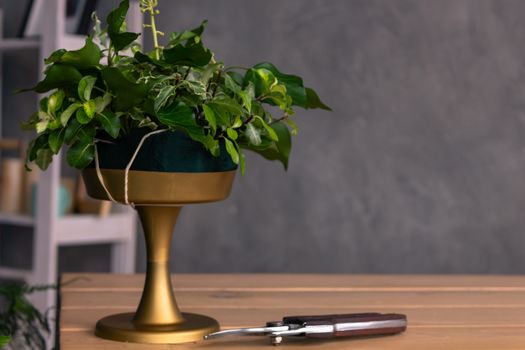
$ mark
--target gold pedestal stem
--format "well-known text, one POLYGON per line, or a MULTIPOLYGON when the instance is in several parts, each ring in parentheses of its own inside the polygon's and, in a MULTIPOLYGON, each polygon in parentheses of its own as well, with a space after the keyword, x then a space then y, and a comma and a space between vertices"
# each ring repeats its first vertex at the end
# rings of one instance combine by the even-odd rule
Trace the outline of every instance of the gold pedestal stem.
MULTIPOLYGON (((177 218, 183 204, 212 202, 225 199, 230 192, 236 171, 218 172, 190 173, 139 171, 132 170, 127 175, 124 170, 112 169, 100 169, 107 187, 115 200, 123 202, 125 197, 124 188, 124 178, 129 177, 129 188, 128 199, 135 203, 145 232, 148 265, 143 294, 137 311, 108 315, 98 321, 95 328, 95 334, 101 338, 126 342, 161 344, 173 344, 199 341, 206 335, 219 330, 219 323, 211 317, 188 312, 180 313, 173 294, 169 269, 169 253, 173 231, 177 218)), ((84 169, 83 175, 89 195, 97 199, 108 200, 108 193, 101 184, 95 169, 84 169)))
POLYGON ((173 232, 181 207, 179 206, 168 206, 164 207, 154 206, 139 206, 137 209, 144 231, 147 251, 147 267, 145 283, 140 303, 133 319, 133 324, 138 327, 159 326, 168 326, 184 322, 184 318, 180 312, 173 293, 169 268, 169 261, 170 249, 173 232))

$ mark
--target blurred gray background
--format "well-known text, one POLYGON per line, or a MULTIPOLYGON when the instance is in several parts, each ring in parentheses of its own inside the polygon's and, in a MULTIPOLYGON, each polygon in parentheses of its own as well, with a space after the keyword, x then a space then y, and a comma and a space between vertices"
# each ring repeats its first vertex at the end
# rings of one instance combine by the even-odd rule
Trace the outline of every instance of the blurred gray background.
MULTIPOLYGON (((497 0, 376 0, 160 0, 159 29, 167 32, 195 27, 204 19, 210 20, 204 42, 228 65, 251 65, 265 60, 275 63, 281 70, 303 76, 307 85, 314 87, 335 112, 297 111, 300 133, 295 137, 289 171, 285 173, 280 165, 249 154, 246 177, 237 177, 231 198, 221 203, 184 207, 174 236, 172 266, 175 272, 337 272, 376 273, 525 273, 525 36, 525 1, 497 0)), ((26 119, 34 107, 34 96, 6 97, 12 89, 33 84, 37 76, 36 52, 4 58, 4 131, 16 135, 19 121, 26 119), (28 70, 31 60, 35 71, 28 70)), ((60 270, 107 271, 110 250, 102 245, 89 248, 69 248, 61 250, 60 270)), ((22 1, 3 0, 0 4, 7 13, 7 35, 15 35, 22 1)), ((140 237, 137 271, 144 271, 144 247, 140 237)), ((100 11, 103 16, 117 1, 103 1, 100 11)))

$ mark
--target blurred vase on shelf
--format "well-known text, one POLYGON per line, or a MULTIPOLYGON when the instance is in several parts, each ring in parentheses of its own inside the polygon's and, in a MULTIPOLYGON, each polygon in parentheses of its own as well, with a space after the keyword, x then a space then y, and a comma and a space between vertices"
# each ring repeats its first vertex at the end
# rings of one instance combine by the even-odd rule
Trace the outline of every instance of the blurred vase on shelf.
POLYGON ((21 196, 24 174, 23 161, 19 158, 6 158, 2 160, 0 176, 0 211, 5 213, 16 214, 20 212, 22 203, 21 196))
MULTIPOLYGON (((58 192, 59 190, 58 197, 58 215, 63 216, 71 212, 71 210, 73 203, 72 197, 72 193, 66 184, 65 184, 63 180, 59 187, 58 192)), ((33 184, 31 194, 32 194, 31 205, 31 214, 36 217, 37 207, 37 198, 38 188, 36 184, 33 184)))

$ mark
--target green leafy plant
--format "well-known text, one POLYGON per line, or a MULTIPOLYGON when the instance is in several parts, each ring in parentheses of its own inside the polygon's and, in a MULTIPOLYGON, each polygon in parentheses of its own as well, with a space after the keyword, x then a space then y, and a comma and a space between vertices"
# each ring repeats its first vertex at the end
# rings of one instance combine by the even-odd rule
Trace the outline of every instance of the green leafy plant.
POLYGON ((64 145, 69 146, 66 157, 72 167, 83 169, 95 159, 95 141, 100 138, 117 140, 136 128, 181 130, 215 156, 219 155, 221 141, 233 161, 239 165, 243 174, 245 167, 244 149, 253 151, 270 160, 278 160, 287 168, 291 145, 291 135, 297 132, 296 124, 291 120, 295 107, 330 109, 320 99, 314 90, 305 86, 301 77, 283 73, 271 63, 259 63, 252 67, 228 67, 215 59, 214 55, 202 42, 206 21, 194 29, 169 34, 166 46, 159 45, 159 37, 165 35, 156 28, 157 0, 141 0, 141 9, 149 20, 145 27, 151 29, 154 47, 152 51, 145 53, 135 41, 139 34, 126 31, 125 17, 129 7, 128 0, 124 0, 107 16, 107 28, 102 29, 100 20, 94 15, 95 26, 93 36, 86 38, 85 46, 75 51, 58 50, 46 59, 45 78, 30 90, 40 93, 51 93, 40 101, 40 108, 24 126, 39 133, 28 149, 27 160, 34 162, 44 170, 64 145), (279 111, 275 118, 270 111, 279 111))
POLYGON ((0 348, 3 348, 4 347, 10 342, 11 338, 10 336, 1 336, 0 334, 0 348))
POLYGON ((56 287, 47 285, 39 286, 30 286, 24 283, 13 283, 0 286, 0 348, 13 349, 21 350, 22 349, 46 349, 46 340, 50 332, 50 325, 47 316, 43 314, 31 304, 27 297, 30 294, 56 287))

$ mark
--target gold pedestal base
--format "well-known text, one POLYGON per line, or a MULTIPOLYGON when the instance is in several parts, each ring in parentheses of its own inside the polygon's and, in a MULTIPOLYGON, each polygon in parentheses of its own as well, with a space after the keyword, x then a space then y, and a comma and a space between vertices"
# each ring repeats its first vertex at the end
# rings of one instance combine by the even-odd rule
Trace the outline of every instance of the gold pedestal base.
POLYGON ((100 337, 111 340, 126 342, 140 343, 161 344, 174 344, 201 341, 205 335, 219 330, 219 324, 215 319, 202 315, 190 313, 181 313, 185 320, 181 323, 172 325, 152 326, 136 326, 132 321, 135 313, 122 313, 105 317, 97 322, 95 334, 100 337))
MULTIPOLYGON (((228 196, 236 171, 207 173, 170 173, 162 172, 130 171, 128 175, 129 182, 128 191, 128 199, 135 204, 144 230, 147 254, 146 278, 140 303, 135 313, 129 313, 113 315, 103 318, 97 323, 95 334, 102 338, 119 341, 137 343, 173 344, 203 340, 203 336, 219 330, 219 323, 210 317, 189 313, 180 313, 173 293, 169 265, 169 255, 173 230, 182 206, 186 204, 210 202, 224 199, 228 196)), ((124 180, 126 176, 123 170, 102 169, 101 173, 108 190, 117 201, 124 201, 124 180)), ((101 184, 94 169, 84 169, 83 175, 89 195, 99 199, 108 199, 108 195, 101 184)))

